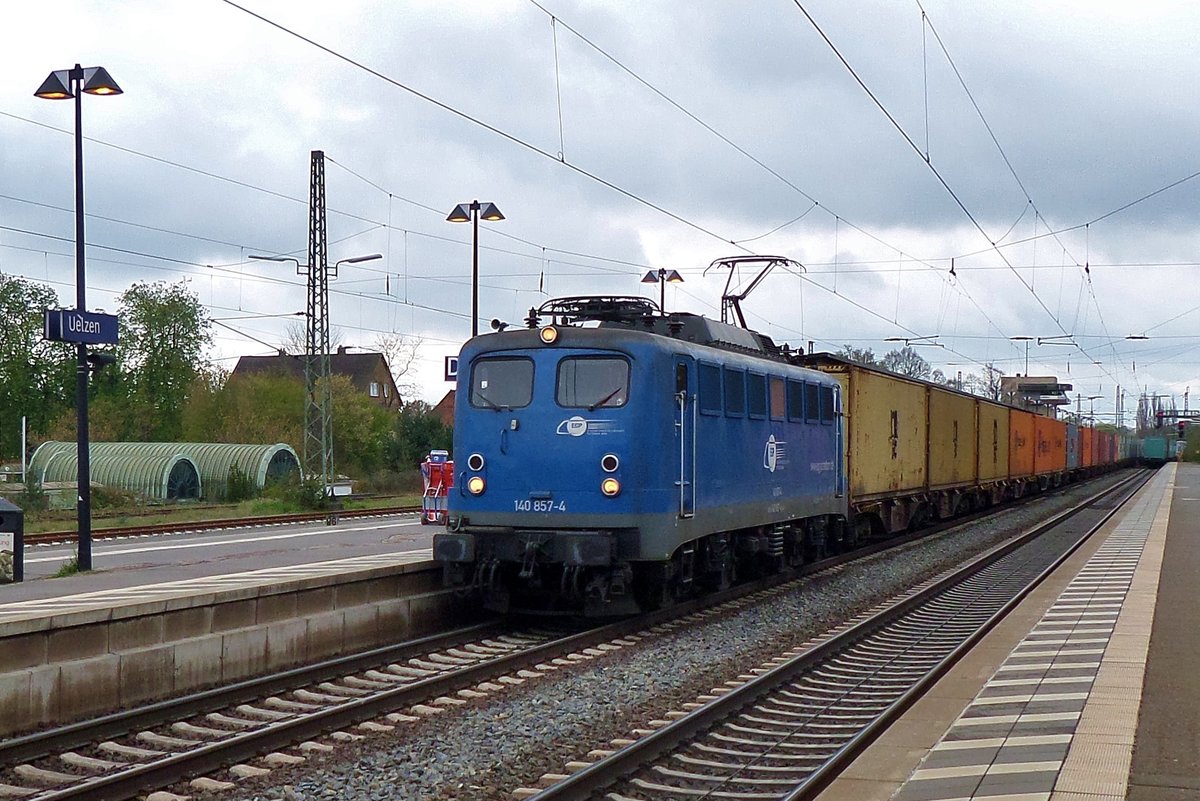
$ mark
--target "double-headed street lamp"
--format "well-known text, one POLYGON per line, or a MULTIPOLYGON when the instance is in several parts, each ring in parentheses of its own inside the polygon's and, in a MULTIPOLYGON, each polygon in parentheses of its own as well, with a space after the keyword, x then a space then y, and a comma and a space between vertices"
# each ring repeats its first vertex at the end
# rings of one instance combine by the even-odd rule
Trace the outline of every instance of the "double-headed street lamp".
MULTIPOLYGON (((75 99, 75 202, 76 238, 76 307, 79 312, 86 312, 85 293, 85 253, 84 230, 82 110, 81 93, 97 95, 117 95, 123 92, 103 67, 83 68, 77 63, 72 69, 52 71, 34 95, 46 99, 75 99)), ((87 571, 92 569, 91 541, 89 431, 88 424, 88 385, 89 365, 87 347, 84 343, 77 343, 76 405, 77 409, 77 493, 78 543, 77 564, 80 571, 87 571)))
POLYGON ((667 270, 662 267, 657 270, 649 270, 641 280, 641 283, 649 284, 656 283, 660 284, 660 311, 665 313, 665 283, 681 283, 685 281, 680 274, 675 269, 667 270))
POLYGON ((489 221, 498 221, 506 219, 500 211, 493 203, 474 200, 468 204, 458 204, 448 216, 447 221, 459 223, 473 222, 472 277, 472 298, 471 331, 473 337, 478 335, 478 321, 479 317, 478 302, 478 222, 480 218, 489 221))

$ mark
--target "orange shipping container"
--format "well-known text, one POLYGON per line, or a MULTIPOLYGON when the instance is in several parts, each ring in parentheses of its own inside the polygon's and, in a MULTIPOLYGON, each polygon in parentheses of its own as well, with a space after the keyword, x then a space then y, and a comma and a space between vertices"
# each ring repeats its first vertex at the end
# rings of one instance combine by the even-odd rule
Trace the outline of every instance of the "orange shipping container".
POLYGON ((1080 435, 1080 467, 1090 467, 1096 465, 1095 458, 1096 449, 1095 444, 1095 429, 1088 427, 1081 427, 1079 431, 1080 435))
POLYGON ((1034 462, 1034 472, 1039 475, 1058 473, 1066 470, 1066 423, 1040 415, 1036 415, 1035 426, 1036 448, 1034 462))
POLYGON ((1034 475, 1034 460, 1036 444, 1035 415, 1029 412, 1012 409, 1009 415, 1009 476, 1013 478, 1027 477, 1034 475))

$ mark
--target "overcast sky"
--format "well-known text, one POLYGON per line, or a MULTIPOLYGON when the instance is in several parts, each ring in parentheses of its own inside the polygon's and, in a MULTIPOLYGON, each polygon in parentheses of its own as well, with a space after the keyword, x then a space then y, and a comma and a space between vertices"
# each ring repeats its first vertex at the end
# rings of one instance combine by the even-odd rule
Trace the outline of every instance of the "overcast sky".
POLYGON ((1057 375, 1111 421, 1118 384, 1126 393, 1127 423, 1141 392, 1175 394, 1200 387, 1198 254, 1200 105, 1194 95, 1200 80, 1200 8, 1192 2, 857 0, 642 2, 543 0, 323 2, 240 0, 246 11, 222 0, 7 2, 0 91, 0 270, 51 284, 65 305, 74 305, 72 106, 32 96, 48 72, 75 64, 106 66, 125 94, 84 98, 89 307, 114 311, 117 296, 136 281, 187 281, 221 326, 213 356, 224 367, 284 340, 287 315, 305 308, 303 280, 290 265, 248 261, 251 253, 306 255, 310 151, 325 151, 330 259, 382 252, 384 260, 342 267, 331 287, 331 323, 343 343, 371 349, 378 332, 421 337, 420 395, 433 403, 447 390, 440 368, 470 332, 470 227, 444 221, 455 204, 477 199, 496 203, 508 219, 480 225, 481 329, 494 317, 515 323, 549 297, 589 293, 658 295, 639 280, 647 269, 678 269, 686 282, 666 289, 667 308, 717 315, 726 272, 704 269, 716 257, 757 253, 790 257, 805 268, 772 273, 742 304, 752 326, 796 347, 893 349, 899 336, 923 343, 920 353, 951 377, 993 363, 1008 374, 1026 372, 1026 336, 1069 344, 1028 343, 1028 373, 1057 375))

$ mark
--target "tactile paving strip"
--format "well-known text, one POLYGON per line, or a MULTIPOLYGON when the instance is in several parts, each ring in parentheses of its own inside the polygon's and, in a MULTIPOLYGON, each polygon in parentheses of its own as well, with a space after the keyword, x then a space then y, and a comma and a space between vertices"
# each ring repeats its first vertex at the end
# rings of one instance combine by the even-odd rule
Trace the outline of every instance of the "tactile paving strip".
POLYGON ((1085 793, 1094 801, 1123 798, 1131 751, 1171 495, 1173 466, 1154 479, 1167 485, 1165 493, 1145 492, 1033 629, 1014 650, 899 791, 892 801, 965 801, 972 799, 1043 801, 1085 793))

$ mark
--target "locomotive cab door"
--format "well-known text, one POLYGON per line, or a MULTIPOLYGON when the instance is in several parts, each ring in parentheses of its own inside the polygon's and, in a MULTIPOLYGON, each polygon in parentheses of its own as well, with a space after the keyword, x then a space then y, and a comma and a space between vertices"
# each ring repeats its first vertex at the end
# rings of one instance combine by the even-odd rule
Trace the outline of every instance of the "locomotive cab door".
POLYGON ((689 357, 677 356, 674 365, 675 432, 678 457, 678 473, 676 483, 679 497, 678 518, 690 518, 694 516, 696 496, 696 425, 697 421, 696 382, 694 360, 689 357))

